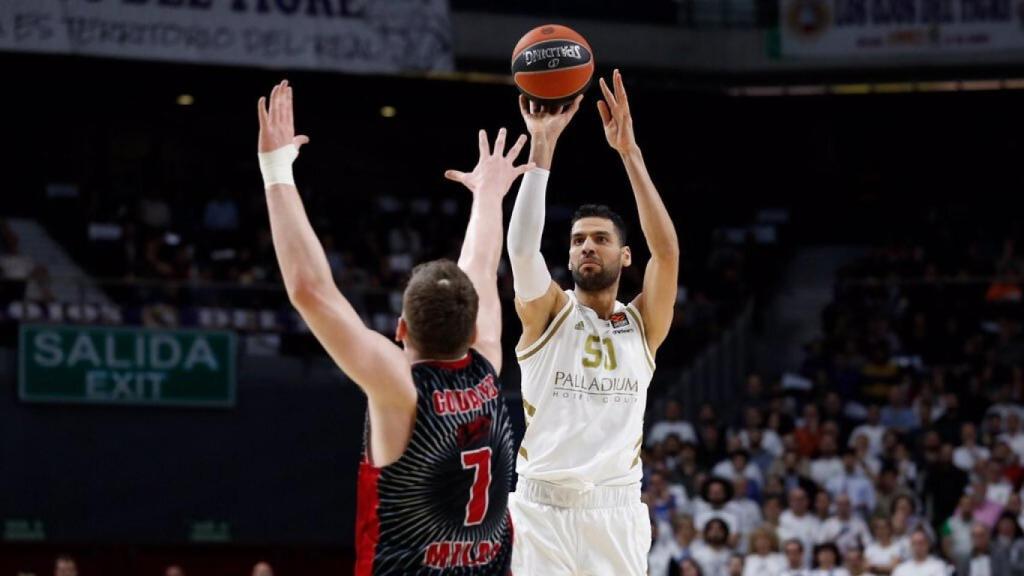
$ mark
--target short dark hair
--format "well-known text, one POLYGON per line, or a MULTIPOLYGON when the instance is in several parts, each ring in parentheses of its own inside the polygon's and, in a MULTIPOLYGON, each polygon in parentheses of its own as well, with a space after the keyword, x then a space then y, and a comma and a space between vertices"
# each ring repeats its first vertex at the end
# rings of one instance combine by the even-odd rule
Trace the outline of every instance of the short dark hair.
POLYGON ((408 337, 419 353, 427 357, 443 358, 455 356, 468 350, 476 322, 478 307, 478 295, 469 277, 451 260, 443 259, 420 264, 414 268, 403 296, 403 316, 408 327, 408 337))
POLYGON ((620 244, 624 246, 627 244, 627 230, 625 222, 621 216, 612 210, 607 205, 585 204, 579 207, 575 212, 572 219, 571 226, 581 219, 591 217, 601 218, 609 220, 613 223, 620 240, 620 244))
POLYGON ((813 563, 814 568, 819 568, 820 566, 818 558, 819 553, 823 551, 828 551, 832 552, 837 564, 841 563, 843 559, 838 547, 834 542, 825 542, 815 546, 813 553, 813 563))

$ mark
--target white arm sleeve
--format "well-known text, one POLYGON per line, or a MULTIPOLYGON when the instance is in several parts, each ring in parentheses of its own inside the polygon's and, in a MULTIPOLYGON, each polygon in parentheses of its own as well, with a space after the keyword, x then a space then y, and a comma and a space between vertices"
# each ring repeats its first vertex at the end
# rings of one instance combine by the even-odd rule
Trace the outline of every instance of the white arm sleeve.
POLYGON ((521 302, 527 302, 543 296, 548 290, 552 280, 548 268, 541 252, 541 243, 545 214, 545 200, 546 188, 550 172, 541 168, 535 168, 524 175, 513 209, 509 226, 507 241, 508 249, 513 275, 515 293, 521 302))

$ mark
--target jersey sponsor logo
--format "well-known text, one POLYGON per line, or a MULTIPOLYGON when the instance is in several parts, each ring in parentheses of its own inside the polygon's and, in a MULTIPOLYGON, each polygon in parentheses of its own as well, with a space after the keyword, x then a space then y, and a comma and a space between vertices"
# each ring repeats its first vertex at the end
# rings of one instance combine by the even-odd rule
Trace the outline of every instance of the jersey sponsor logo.
POLYGON ((635 378, 623 377, 593 377, 589 378, 583 374, 574 374, 556 370, 554 382, 552 397, 557 398, 575 400, 582 400, 607 404, 636 404, 639 400, 639 380, 635 378))
POLYGON ((501 549, 501 542, 483 541, 479 542, 467 541, 442 541, 430 543, 427 547, 424 556, 423 564, 428 567, 437 569, 480 566, 489 564, 497 557, 501 549))
POLYGON ((581 320, 576 323, 574 330, 578 331, 582 331, 585 330, 585 326, 584 322, 581 320))
POLYGON ((467 390, 454 390, 434 391, 432 398, 434 412, 438 415, 457 415, 481 409, 486 403, 497 398, 500 394, 492 374, 488 374, 475 386, 467 390))
POLYGON ((627 314, 624 312, 618 312, 613 314, 608 318, 613 328, 620 328, 629 325, 629 320, 627 314))

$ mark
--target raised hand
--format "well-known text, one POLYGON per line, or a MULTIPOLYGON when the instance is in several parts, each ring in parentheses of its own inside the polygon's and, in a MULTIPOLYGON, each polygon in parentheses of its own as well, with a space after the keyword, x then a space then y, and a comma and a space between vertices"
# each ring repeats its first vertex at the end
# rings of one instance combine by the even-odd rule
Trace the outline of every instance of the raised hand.
POLYGON ((633 150, 637 147, 634 134, 628 99, 622 80, 621 73, 616 69, 613 73, 614 94, 608 87, 603 77, 598 81, 605 99, 597 103, 598 109, 603 125, 606 138, 610 146, 621 154, 625 154, 633 150))
POLYGON ((303 135, 295 136, 293 105, 293 95, 291 87, 285 79, 273 88, 270 96, 269 109, 265 97, 260 98, 258 104, 259 109, 258 113, 260 126, 258 150, 261 154, 270 152, 294 143, 297 149, 309 142, 309 138, 303 135))
POLYGON ((479 130, 479 159, 472 172, 468 173, 450 169, 444 173, 446 178, 463 184, 475 194, 482 192, 493 192, 502 197, 506 194, 516 178, 535 167, 532 162, 515 166, 514 162, 521 152, 527 140, 526 135, 521 135, 505 155, 504 151, 506 140, 506 129, 502 128, 495 139, 493 152, 490 148, 487 135, 484 130, 479 130))
POLYGON ((553 144, 564 130, 577 111, 583 98, 582 94, 576 97, 571 103, 557 106, 542 105, 528 99, 524 95, 519 95, 519 103, 520 111, 529 132, 535 144, 541 142, 553 144))

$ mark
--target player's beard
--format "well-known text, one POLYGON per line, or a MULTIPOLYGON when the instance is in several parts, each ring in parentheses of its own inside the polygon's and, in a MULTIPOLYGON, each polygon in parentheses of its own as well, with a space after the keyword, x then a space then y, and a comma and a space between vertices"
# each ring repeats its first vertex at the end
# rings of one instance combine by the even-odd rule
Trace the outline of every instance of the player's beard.
POLYGON ((609 266, 600 265, 600 270, 596 272, 585 273, 580 271, 581 263, 572 268, 572 276, 577 288, 585 292, 598 292, 613 286, 618 279, 620 272, 620 266, 616 265, 614 268, 609 266))

